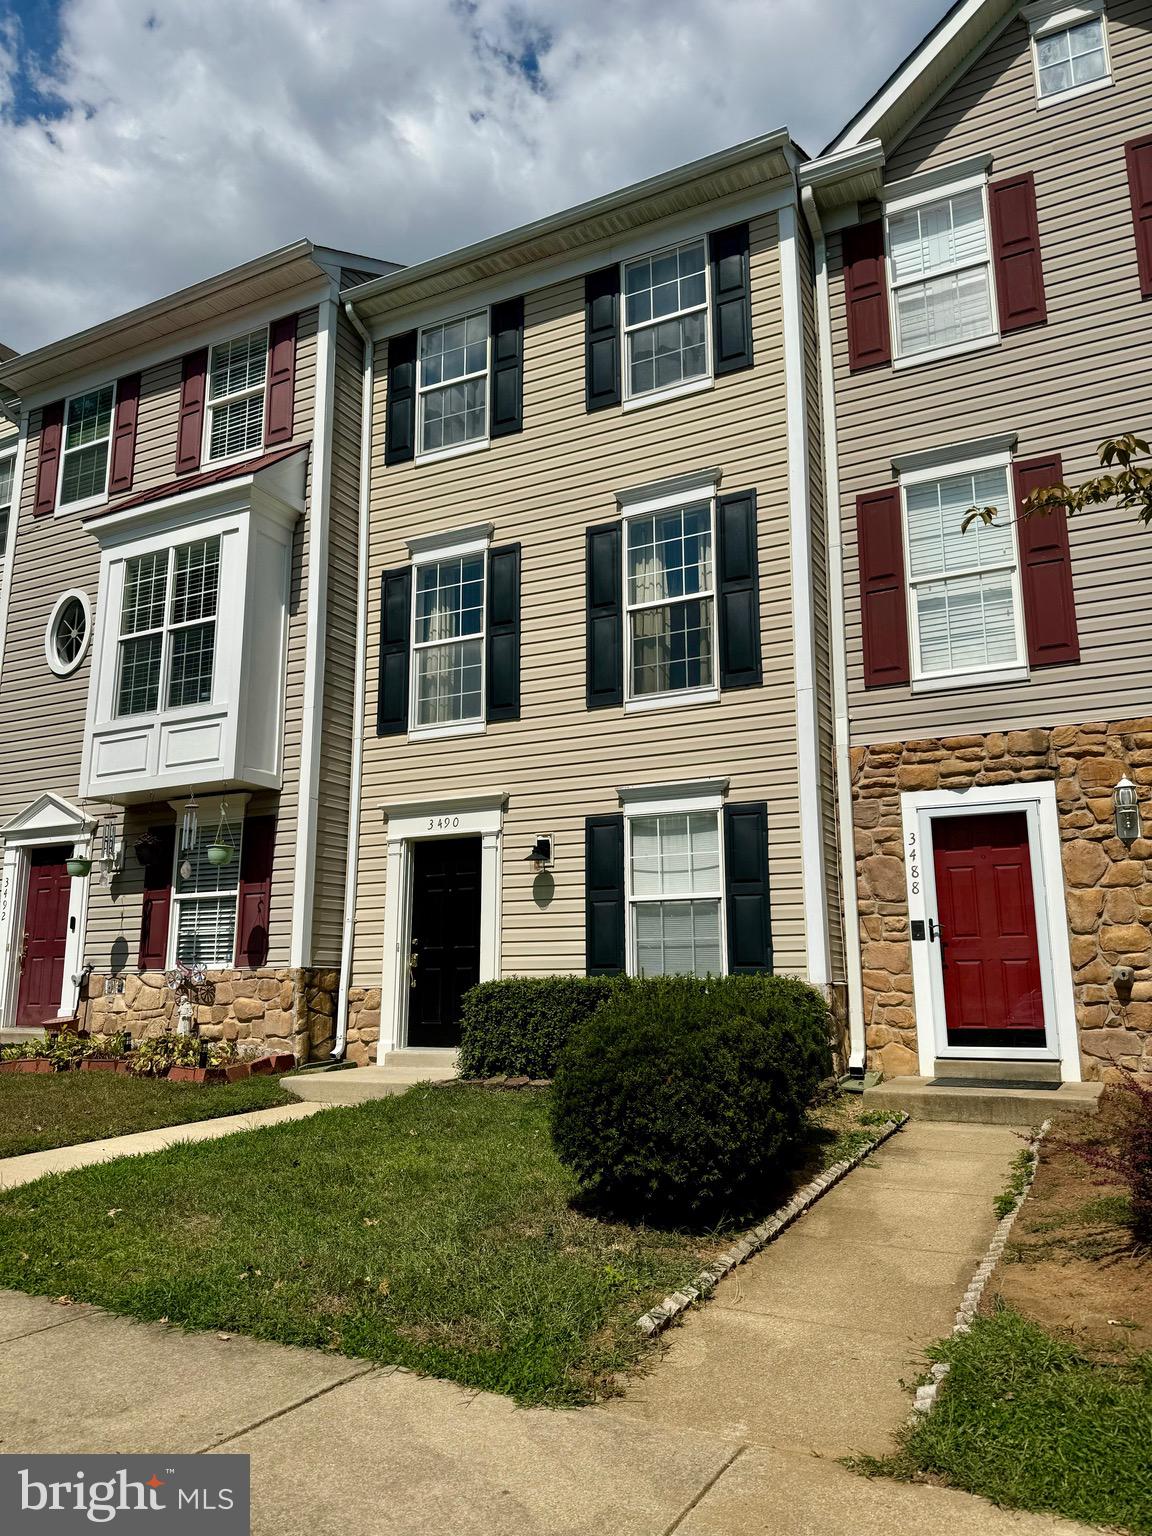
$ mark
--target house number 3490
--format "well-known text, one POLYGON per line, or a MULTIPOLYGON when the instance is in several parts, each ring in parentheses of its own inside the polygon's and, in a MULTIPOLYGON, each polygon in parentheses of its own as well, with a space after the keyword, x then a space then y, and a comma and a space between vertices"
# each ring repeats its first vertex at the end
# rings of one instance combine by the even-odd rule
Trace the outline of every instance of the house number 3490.
POLYGON ((451 830, 459 827, 460 821, 459 816, 443 816, 429 818, 427 830, 431 831, 442 830, 451 830))

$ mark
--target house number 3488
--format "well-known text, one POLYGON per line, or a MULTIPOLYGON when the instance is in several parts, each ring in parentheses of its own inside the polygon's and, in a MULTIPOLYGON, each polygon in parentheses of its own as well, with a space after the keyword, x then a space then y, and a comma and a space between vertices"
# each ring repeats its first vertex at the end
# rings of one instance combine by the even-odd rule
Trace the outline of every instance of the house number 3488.
POLYGON ((918 857, 917 836, 916 832, 909 832, 908 837, 908 875, 911 895, 916 896, 920 894, 921 888, 920 882, 921 874, 918 857))
POLYGON ((429 818, 427 830, 431 831, 442 830, 451 830, 459 827, 460 821, 459 816, 443 816, 429 818))

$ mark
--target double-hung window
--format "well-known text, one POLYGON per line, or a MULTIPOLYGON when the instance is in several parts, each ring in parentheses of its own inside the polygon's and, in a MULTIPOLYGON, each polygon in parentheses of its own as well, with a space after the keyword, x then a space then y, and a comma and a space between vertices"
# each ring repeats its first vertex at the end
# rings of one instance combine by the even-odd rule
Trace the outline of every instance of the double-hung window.
POLYGON ((0 452, 0 560, 6 552, 14 493, 15 450, 8 452, 0 452))
POLYGON ((67 399, 62 442, 59 494, 57 504, 60 508, 100 501, 107 496, 111 439, 115 401, 115 384, 110 384, 67 399))
POLYGON ((630 398, 673 389, 690 381, 709 377, 707 241, 700 239, 625 264, 623 280, 626 396, 630 398))
POLYGON ((974 467, 929 477, 920 473, 902 480, 914 679, 939 679, 1024 667, 1021 590, 1008 464, 974 467), (978 521, 962 532, 966 514, 972 507, 995 507, 999 515, 990 526, 978 521))
POLYGON ((489 314, 485 308, 420 331, 418 359, 419 454, 433 454, 488 440, 489 314))
POLYGON ((220 571, 220 538, 212 537, 134 556, 126 562, 121 607, 119 650, 114 714, 121 717, 204 704, 211 701, 216 642, 217 606, 220 571))
POLYGON ((887 212, 887 234, 890 265, 896 358, 903 358, 967 347, 997 334, 984 179, 947 190, 890 202, 887 212))
POLYGON ((1094 0, 1086 4, 1042 5, 1025 9, 1030 21, 1038 100, 1042 106, 1056 99, 1085 93, 1112 83, 1103 6, 1094 0))
POLYGON ((484 720, 485 550, 474 550, 464 553, 417 561, 414 571, 413 640, 413 707, 411 723, 413 729, 451 727, 484 720))
POLYGON ((268 343, 267 326, 216 344, 210 350, 207 413, 207 460, 231 458, 259 450, 263 442, 268 343))
POLYGON ((630 972, 643 976, 678 974, 703 976, 724 974, 720 813, 716 810, 671 811, 627 817, 630 972))
POLYGON ((216 819, 211 818, 212 838, 205 835, 203 822, 197 847, 188 851, 177 849, 173 897, 174 908, 172 948, 176 962, 215 969, 231 968, 235 961, 242 819, 227 819, 220 833, 216 819), (206 849, 217 836, 222 837, 236 850, 230 862, 222 867, 209 862, 206 849))
POLYGON ((628 699, 638 701, 710 690, 715 686, 715 582, 713 498, 650 510, 636 507, 625 519, 625 594, 627 613, 628 699))

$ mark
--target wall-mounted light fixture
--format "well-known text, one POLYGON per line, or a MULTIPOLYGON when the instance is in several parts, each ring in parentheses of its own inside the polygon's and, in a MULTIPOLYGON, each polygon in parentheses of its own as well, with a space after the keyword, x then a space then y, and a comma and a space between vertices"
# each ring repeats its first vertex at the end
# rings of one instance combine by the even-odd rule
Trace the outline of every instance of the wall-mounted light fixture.
POLYGON ((553 840, 552 835, 537 835, 532 848, 526 856, 526 861, 530 863, 533 870, 537 872, 541 872, 553 866, 554 859, 553 840))
POLYGON ((1126 776, 1116 786, 1114 792, 1115 824, 1117 837, 1124 843, 1129 846, 1141 836, 1141 828, 1137 788, 1126 776))

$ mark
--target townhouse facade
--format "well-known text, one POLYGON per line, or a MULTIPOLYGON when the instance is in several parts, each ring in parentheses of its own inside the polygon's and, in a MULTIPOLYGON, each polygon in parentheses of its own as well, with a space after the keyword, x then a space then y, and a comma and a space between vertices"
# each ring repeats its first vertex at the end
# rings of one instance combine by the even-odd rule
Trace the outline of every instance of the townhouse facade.
POLYGON ((1152 122, 1145 83, 1152 60, 1152 7, 1137 0, 1019 4, 971 0, 955 7, 825 153, 800 172, 815 237, 829 435, 825 444, 843 580, 842 802, 855 836, 855 879, 845 878, 849 927, 858 931, 860 962, 851 978, 859 1055, 889 1075, 962 1078, 982 1070, 1066 1083, 1152 1067, 1152 845, 1144 838, 1152 776, 1152 692, 1147 663, 1152 632, 1152 568, 1146 532, 1129 513, 1018 518, 1030 491, 1090 475, 1101 440, 1146 427, 1152 332, 1152 122), (1139 799, 1136 826, 1117 836, 1118 784, 1139 799), (970 507, 996 507, 994 523, 962 529, 970 507))
POLYGON ((0 1025, 20 1030, 75 1020, 84 1028, 144 1032, 172 1021, 177 999, 164 974, 184 965, 206 973, 193 994, 199 1031, 308 1055, 331 1045, 343 918, 343 865, 352 741, 350 628, 355 616, 361 358, 338 293, 392 266, 299 242, 83 333, 0 363, 7 430, 0 437, 0 520, 8 523, 0 599, 0 729, 6 742, 0 800, 3 871, 0 893, 0 1025))
POLYGON ((794 146, 782 131, 481 245, 384 277, 347 296, 373 350, 367 574, 374 612, 364 676, 363 753, 347 1052, 362 1063, 406 1047, 452 1047, 458 1040, 460 996, 473 983, 503 975, 790 971, 843 995, 829 685, 830 659, 811 250, 796 198, 794 146))

